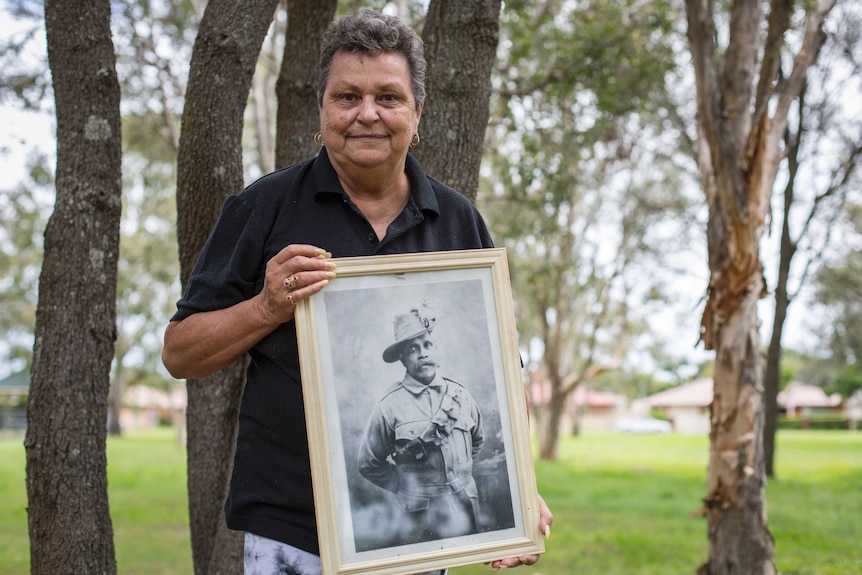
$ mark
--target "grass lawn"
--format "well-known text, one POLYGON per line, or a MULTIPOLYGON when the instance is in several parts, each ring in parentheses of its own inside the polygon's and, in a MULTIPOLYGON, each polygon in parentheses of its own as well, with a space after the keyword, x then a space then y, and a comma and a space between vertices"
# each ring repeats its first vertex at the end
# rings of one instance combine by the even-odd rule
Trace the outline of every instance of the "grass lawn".
MULTIPOLYGON (((178 445, 171 429, 131 432, 120 438, 108 438, 109 501, 115 538, 115 547, 119 572, 124 575, 184 575, 193 573, 191 559, 186 488, 186 455, 184 447, 178 445)), ((25 575, 29 573, 29 545, 27 533, 25 467, 26 463, 22 437, 0 439, 0 574, 5 575, 25 575)))
MULTIPOLYGON (((559 462, 537 462, 538 487, 556 515, 546 555, 535 567, 518 569, 517 573, 556 575, 659 575, 694 574, 707 555, 705 519, 694 517, 705 489, 708 439, 682 436, 632 436, 609 434, 564 439, 559 462)), ((783 575, 862 575, 862 432, 780 431, 777 442, 776 478, 768 484, 767 497, 770 528, 776 541, 776 562, 783 575)), ((185 453, 168 430, 131 433, 120 439, 108 440, 109 486, 119 571, 123 575, 191 574, 185 490, 185 453)), ((0 440, 0 571, 5 575, 26 575, 29 571, 23 446, 21 438, 0 440)), ((491 572, 485 565, 454 568, 450 575, 476 575, 491 572)))
MULTIPOLYGON (((554 512, 555 522, 543 560, 523 573, 599 575, 693 575, 708 556, 706 520, 692 515, 699 509, 705 489, 709 444, 707 437, 665 436, 632 436, 609 434, 567 439, 561 446, 559 462, 537 462, 537 477, 540 490, 554 512)), ((767 503, 770 529, 776 542, 776 564, 782 575, 861 575, 862 567, 862 432, 781 431, 777 439, 776 477, 767 485, 767 503)), ((483 566, 471 566, 452 570, 452 575, 476 575, 487 572, 483 566)))

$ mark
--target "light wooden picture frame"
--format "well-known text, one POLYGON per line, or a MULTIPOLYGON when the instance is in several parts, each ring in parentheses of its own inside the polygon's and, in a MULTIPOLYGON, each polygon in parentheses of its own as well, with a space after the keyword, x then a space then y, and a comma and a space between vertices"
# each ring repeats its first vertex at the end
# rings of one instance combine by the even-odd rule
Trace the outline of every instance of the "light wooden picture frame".
POLYGON ((298 304, 296 322, 323 575, 403 575, 545 551, 539 528, 539 514, 525 394, 505 248, 489 249, 345 258, 336 259, 337 275, 324 290, 298 304), (358 473, 357 454, 370 415, 385 392, 404 377, 405 367, 400 362, 386 363, 382 351, 395 340, 393 318, 403 311, 423 304, 435 313, 433 336, 440 358, 440 370, 468 389, 480 411, 485 441, 473 460, 473 474, 479 494, 479 529, 466 535, 403 541, 406 517, 395 496, 358 473))

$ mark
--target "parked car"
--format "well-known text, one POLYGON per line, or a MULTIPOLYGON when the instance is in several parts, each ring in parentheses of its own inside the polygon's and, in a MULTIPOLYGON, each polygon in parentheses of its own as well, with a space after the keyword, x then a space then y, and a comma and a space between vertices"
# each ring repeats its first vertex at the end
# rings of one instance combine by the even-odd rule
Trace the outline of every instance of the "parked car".
POLYGON ((616 425, 618 431, 626 433, 650 433, 659 434, 672 432, 673 428, 670 422, 650 416, 645 415, 643 416, 634 416, 621 418, 616 425))

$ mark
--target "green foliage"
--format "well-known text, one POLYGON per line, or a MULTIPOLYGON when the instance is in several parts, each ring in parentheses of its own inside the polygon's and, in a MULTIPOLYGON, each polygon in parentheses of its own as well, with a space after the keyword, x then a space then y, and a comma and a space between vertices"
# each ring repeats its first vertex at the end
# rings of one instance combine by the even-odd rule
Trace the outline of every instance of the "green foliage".
POLYGON ((593 387, 604 391, 614 392, 624 396, 630 400, 648 396, 670 388, 681 382, 669 382, 661 381, 651 374, 640 372, 625 368, 621 368, 603 373, 598 377, 593 387))
POLYGON ((123 115, 154 113, 176 123, 181 113, 191 53, 197 29, 199 15, 194 0, 173 0, 161 3, 143 2, 136 0, 118 0, 112 3, 112 27, 117 63, 117 69, 123 92, 123 115))
POLYGON ((33 342, 32 336, 35 325, 35 313, 37 302, 39 273, 42 260, 42 244, 44 231, 52 204, 52 195, 53 178, 45 156, 37 154, 28 159, 30 180, 0 194, 0 298, 3 302, 0 313, 0 359, 12 363, 20 369, 29 368, 33 342))
MULTIPOLYGON (((852 243, 848 243, 843 252, 819 269, 814 278, 816 300, 819 305, 818 315, 822 317, 821 330, 824 351, 829 355, 811 364, 818 367, 818 376, 816 383, 847 398, 862 386, 859 364, 862 354, 862 284, 859 280, 862 275, 862 249, 854 248, 852 243)), ((857 237, 862 236, 862 205, 850 204, 847 208, 847 222, 857 237)))
POLYGON ((400 12, 396 15, 409 23, 421 19, 425 12, 427 5, 427 0, 410 0, 406 2, 395 2, 388 0, 339 0, 336 15, 338 17, 357 12, 362 9, 372 9, 378 11, 386 11, 390 14, 389 9, 402 10, 407 13, 400 12))
POLYGON ((802 376, 812 366, 816 359, 795 350, 786 348, 782 350, 781 363, 780 365, 781 369, 779 379, 779 390, 785 389, 790 382, 795 380, 806 379, 802 376))
MULTIPOLYGON (((157 4, 125 0, 112 4, 114 33, 119 75, 123 84, 124 211, 118 273, 118 327, 116 377, 125 366, 133 370, 144 365, 150 373, 139 377, 149 381, 157 372, 162 330, 179 295, 175 213, 176 148, 177 120, 182 109, 183 86, 197 21, 194 3, 188 0, 157 4)), ((5 302, 0 311, 0 359, 26 365, 30 361, 43 232, 53 201, 53 169, 45 155, 30 159, 30 179, 0 196, 0 240, 0 294, 5 302)), ((32 50, 38 34, 22 33, 9 39, 18 43, 15 53, 4 53, 2 62, 32 50)), ((45 28, 40 8, 35 14, 19 13, 40 30, 45 28)), ((42 75, 49 76, 46 61, 30 59, 42 75)), ((18 69, 8 66, 4 75, 18 69)))
POLYGON ((697 377, 712 377, 714 370, 714 361, 712 360, 702 362, 698 366, 697 373, 697 377))
MULTIPOLYGON (((816 275, 817 300, 823 305, 827 316, 824 325, 828 331, 824 334, 829 342, 829 348, 836 357, 847 362, 858 361, 862 356, 862 284, 859 280, 862 275, 862 249, 847 251, 842 259, 833 264, 824 266, 816 275)), ((862 234, 862 218, 856 218, 856 234, 862 234)))
MULTIPOLYGON (((576 380, 597 366, 620 366, 639 337, 647 331, 646 313, 663 304, 664 284, 655 271, 667 269, 664 255, 687 248, 685 225, 678 232, 660 233, 675 226, 669 222, 687 213, 689 201, 681 192, 687 173, 680 168, 679 135, 668 138, 672 118, 678 115, 667 81, 676 73, 676 51, 682 39, 674 28, 680 7, 670 2, 631 5, 621 2, 580 3, 564 1, 536 2, 506 2, 501 18, 501 62, 493 79, 492 128, 478 202, 498 243, 508 248, 519 331, 523 342, 540 342, 542 357, 531 357, 533 364, 541 360, 549 374, 576 380)), ((561 385, 550 376, 552 386, 561 385)))
POLYGON ((8 408, 17 408, 26 409, 28 399, 28 395, 24 395, 8 397, 0 396, 0 409, 8 408))
POLYGON ((0 43, 0 102, 11 102, 25 109, 36 110, 43 109, 46 98, 52 90, 51 79, 48 69, 46 51, 33 48, 44 40, 44 22, 41 3, 31 3, 13 2, 0 6, 0 16, 4 21, 4 33, 0 43))
POLYGON ((780 416, 776 423, 778 429, 799 430, 805 429, 816 430, 848 430, 848 423, 841 414, 816 414, 804 420, 800 418, 789 418, 785 416, 780 416))
MULTIPOLYGON (((163 369, 159 371, 163 329, 175 309, 175 303, 180 294, 178 247, 176 236, 175 159, 164 137, 137 140, 124 155, 124 194, 117 287, 118 337, 115 345, 114 382, 120 380, 126 385, 149 382, 164 388, 169 380, 163 369)), ((136 128, 159 125, 152 117, 132 116, 123 120, 136 128)))
POLYGON ((145 113, 130 113, 123 116, 122 121, 122 132, 124 153, 131 154, 148 158, 152 162, 169 165, 176 162, 176 149, 173 145, 170 133, 163 117, 151 112, 145 113))
POLYGON ((857 391, 862 390, 862 374, 859 370, 857 363, 846 367, 839 373, 835 379, 834 385, 829 388, 829 393, 838 393, 845 399, 854 395, 857 391))
MULTIPOLYGON (((156 145, 148 147, 138 142, 139 147, 128 151, 124 158, 126 176, 117 291, 118 327, 117 352, 121 363, 126 356, 153 371, 161 348, 161 333, 179 294, 173 164, 158 160, 161 153, 156 145), (156 158, 148 158, 144 153, 154 149, 156 158)), ((0 293, 4 303, 0 308, 0 357, 26 368, 31 360, 39 275, 42 258, 42 238, 53 201, 53 177, 46 156, 31 157, 30 180, 0 195, 0 293)))
POLYGON ((528 2, 507 2, 502 20, 511 40, 510 64, 518 74, 510 73, 507 87, 518 87, 515 91, 522 94, 540 87, 546 96, 553 100, 569 100, 574 93, 589 92, 593 93, 595 109, 601 114, 613 119, 631 112, 642 112, 656 108, 657 96, 665 91, 665 74, 673 63, 673 45, 667 41, 672 32, 676 17, 680 16, 679 6, 671 2, 660 1, 636 8, 624 2, 594 2, 586 4, 567 1, 552 1, 539 4, 528 2))

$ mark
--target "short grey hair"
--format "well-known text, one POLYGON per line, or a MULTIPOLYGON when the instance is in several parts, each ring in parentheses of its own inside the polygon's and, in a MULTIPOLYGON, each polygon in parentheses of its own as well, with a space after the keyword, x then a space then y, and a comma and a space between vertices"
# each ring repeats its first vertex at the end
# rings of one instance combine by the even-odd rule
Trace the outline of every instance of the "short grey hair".
POLYGON ((333 21, 323 34, 317 88, 318 103, 322 105, 324 92, 328 81, 333 57, 340 52, 372 56, 393 52, 404 54, 411 73, 411 85, 416 107, 425 101, 425 84, 426 62, 424 58, 424 46, 422 40, 415 32, 397 18, 366 9, 333 21))

